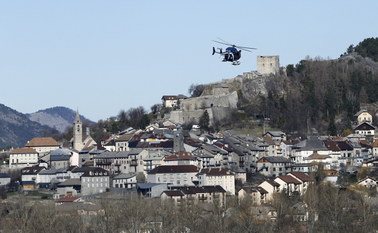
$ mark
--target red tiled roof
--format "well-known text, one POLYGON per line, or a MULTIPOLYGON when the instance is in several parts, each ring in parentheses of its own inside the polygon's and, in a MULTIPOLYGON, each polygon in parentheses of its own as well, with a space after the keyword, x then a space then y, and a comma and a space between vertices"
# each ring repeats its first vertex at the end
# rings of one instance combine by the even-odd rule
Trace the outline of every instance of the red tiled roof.
POLYGON ((35 149, 31 148, 27 148, 23 147, 25 148, 20 148, 12 149, 14 150, 10 151, 10 154, 37 154, 37 151, 35 149))
POLYGON ((271 179, 265 181, 268 182, 270 185, 278 187, 281 185, 279 184, 273 180, 271 179))
POLYGON ((60 145, 56 140, 51 137, 36 137, 38 138, 34 138, 25 145, 27 147, 36 147, 53 146, 60 146, 60 145))
POLYGON ((291 174, 303 182, 313 181, 313 179, 307 174, 303 172, 291 172, 288 174, 291 174))
POLYGON ((167 161, 172 160, 192 160, 196 159, 194 157, 189 155, 190 154, 184 154, 180 153, 183 155, 178 154, 181 152, 176 153, 176 154, 165 157, 164 161, 165 160, 169 160, 167 161))
POLYGON ((285 176, 279 176, 278 178, 282 180, 286 183, 288 183, 301 184, 301 182, 295 178, 291 176, 287 175, 285 176))

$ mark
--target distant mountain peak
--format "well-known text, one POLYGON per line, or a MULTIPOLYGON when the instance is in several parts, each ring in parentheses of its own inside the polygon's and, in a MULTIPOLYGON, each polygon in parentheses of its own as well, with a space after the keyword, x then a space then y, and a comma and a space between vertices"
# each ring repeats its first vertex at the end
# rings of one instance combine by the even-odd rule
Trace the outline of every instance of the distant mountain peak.
MULTIPOLYGON (((45 125, 57 130, 61 133, 65 132, 65 130, 69 127, 71 127, 75 119, 76 113, 77 112, 69 108, 61 106, 55 106, 57 107, 53 107, 37 111, 37 112, 29 114, 27 114, 30 120, 40 123, 41 125, 45 125)), ((85 116, 80 115, 81 120, 84 122, 94 123, 93 122, 84 117, 85 116)))

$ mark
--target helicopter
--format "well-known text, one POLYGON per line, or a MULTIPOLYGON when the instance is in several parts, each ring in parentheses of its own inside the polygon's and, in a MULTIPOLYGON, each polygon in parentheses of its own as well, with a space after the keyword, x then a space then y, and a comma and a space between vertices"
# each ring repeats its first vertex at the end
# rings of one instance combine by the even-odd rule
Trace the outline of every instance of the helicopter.
POLYGON ((214 46, 213 49, 212 55, 214 55, 216 53, 224 56, 223 60, 221 61, 226 62, 232 62, 232 65, 239 65, 241 64, 239 60, 241 57, 241 51, 244 50, 242 51, 252 52, 251 49, 257 49, 255 48, 248 47, 233 45, 235 44, 231 44, 219 38, 219 39, 223 41, 224 42, 213 40, 214 42, 226 45, 231 47, 227 47, 224 52, 222 49, 223 48, 217 48, 218 50, 218 52, 214 46))

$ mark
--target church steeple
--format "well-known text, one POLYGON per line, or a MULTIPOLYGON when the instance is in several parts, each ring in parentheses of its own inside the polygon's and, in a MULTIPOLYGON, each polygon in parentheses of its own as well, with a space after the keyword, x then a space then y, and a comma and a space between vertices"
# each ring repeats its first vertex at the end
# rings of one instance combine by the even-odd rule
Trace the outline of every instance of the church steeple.
POLYGON ((79 111, 77 110, 75 118, 75 120, 73 123, 73 149, 78 150, 78 151, 82 150, 83 146, 82 133, 82 123, 80 119, 79 111))

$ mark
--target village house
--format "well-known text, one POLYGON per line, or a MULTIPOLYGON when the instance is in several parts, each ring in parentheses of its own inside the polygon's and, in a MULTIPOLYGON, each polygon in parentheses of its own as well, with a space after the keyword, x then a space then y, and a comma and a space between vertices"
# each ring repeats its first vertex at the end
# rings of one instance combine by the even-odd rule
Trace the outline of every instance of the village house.
POLYGON ((173 165, 169 166, 159 166, 150 171, 147 176, 147 183, 167 183, 171 186, 177 187, 182 186, 194 186, 193 181, 197 181, 197 175, 199 170, 196 166, 192 165, 173 165))
POLYGON ((208 204, 213 203, 218 204, 221 206, 225 206, 226 202, 226 191, 220 186, 214 186, 190 187, 183 187, 179 189, 175 190, 168 190, 163 192, 160 196, 162 200, 169 200, 173 201, 175 205, 182 205, 183 203, 188 204, 192 203, 201 204, 208 204))
POLYGON ((280 190, 287 193, 289 195, 293 195, 293 193, 298 193, 300 196, 300 188, 302 183, 294 177, 292 176, 287 175, 285 176, 280 176, 274 179, 274 181, 280 185, 280 190))
POLYGON ((110 186, 110 179, 109 172, 101 168, 97 167, 85 172, 84 173, 80 178, 81 182, 81 194, 84 195, 88 195, 106 192, 107 190, 110 186))
POLYGON ((129 189, 136 188, 137 184, 137 180, 136 175, 135 173, 130 173, 126 174, 120 174, 112 178, 112 187, 115 188, 120 188, 129 189))
POLYGON ((115 146, 114 150, 117 151, 128 151, 130 150, 129 146, 129 142, 133 136, 134 134, 132 133, 128 133, 130 134, 124 134, 119 136, 115 139, 114 140, 114 146, 115 146))
POLYGON ((17 148, 10 151, 9 160, 9 168, 13 169, 14 168, 19 168, 30 167, 34 166, 38 164, 39 160, 38 152, 33 148, 28 148, 24 147, 26 148, 17 148))
POLYGON ((58 184, 57 183, 56 193, 54 194, 54 198, 56 199, 64 197, 69 197, 76 196, 80 195, 81 191, 81 183, 80 179, 68 179, 64 181, 58 184))
POLYGON ((43 167, 35 166, 32 167, 28 167, 21 169, 21 182, 23 190, 33 190, 37 188, 38 188, 37 185, 36 181, 38 173, 46 168, 43 167))
POLYGON ((329 151, 324 144, 324 142, 317 137, 315 136, 309 136, 308 138, 294 145, 292 149, 291 161, 294 163, 305 163, 305 159, 315 152, 322 155, 328 155, 329 151))
POLYGON ((53 150, 59 149, 60 148, 60 144, 54 139, 51 137, 37 137, 27 142, 28 143, 24 146, 27 148, 34 148, 41 157, 43 154, 46 154, 53 150))
POLYGON ((238 193, 238 196, 239 200, 243 200, 247 198, 252 202, 252 204, 258 205, 265 204, 267 200, 267 196, 268 192, 264 189, 261 187, 245 187, 241 189, 240 189, 238 193))
POLYGON ((185 152, 177 152, 173 154, 164 158, 163 160, 163 164, 161 165, 193 165, 197 166, 198 164, 198 163, 195 157, 192 156, 191 153, 185 152))
POLYGON ((358 125, 354 128, 354 132, 357 134, 364 135, 368 137, 374 137, 375 133, 375 127, 369 123, 367 122, 362 122, 362 123, 358 125))
POLYGON ((299 188, 299 193, 302 195, 306 192, 308 187, 313 181, 313 180, 307 173, 301 172, 290 172, 288 175, 293 177, 299 181, 301 182, 300 189, 299 188))
POLYGON ((364 109, 362 110, 361 110, 354 115, 355 118, 356 116, 357 123, 358 125, 364 122, 368 122, 367 123, 371 124, 373 123, 373 119, 372 115, 366 110, 364 109))
POLYGON ((71 151, 64 149, 57 149, 50 152, 50 167, 52 167, 56 169, 64 168, 68 168, 70 165, 71 151))
POLYGON ((143 171, 145 176, 147 176, 148 173, 157 167, 162 165, 164 162, 164 158, 170 156, 171 154, 172 153, 158 148, 152 148, 150 149, 146 149, 141 152, 141 154, 143 162, 143 171))
POLYGON ((178 104, 178 96, 174 95, 164 95, 163 97, 162 95, 162 99, 161 97, 163 107, 168 108, 172 108, 177 106, 178 104))
POLYGON ((207 169, 203 169, 198 173, 197 177, 198 175, 199 186, 206 186, 217 185, 221 186, 224 190, 226 190, 228 194, 235 195, 235 174, 228 169, 222 168, 205 168, 207 169))
POLYGON ((275 193, 279 193, 281 191, 280 186, 280 184, 271 179, 270 179, 268 180, 267 180, 258 185, 258 187, 260 187, 267 191, 265 199, 267 200, 265 201, 270 201, 272 200, 275 193))
POLYGON ((272 156, 268 157, 263 157, 257 161, 257 171, 261 174, 265 176, 271 177, 275 177, 285 175, 291 171, 291 161, 288 159, 283 157, 275 156, 272 156))
POLYGON ((228 167, 228 155, 229 153, 225 150, 214 145, 207 144, 203 144, 192 153, 196 156, 198 155, 201 156, 205 155, 210 156, 212 156, 212 159, 210 161, 210 165, 208 166, 215 167, 228 167))
POLYGON ((280 131, 270 131, 266 132, 263 136, 264 137, 269 137, 274 141, 285 141, 286 139, 286 134, 284 132, 280 131))
POLYGON ((160 197, 161 193, 169 189, 167 183, 138 183, 137 186, 137 193, 146 197, 153 198, 160 197))
POLYGON ((309 156, 305 158, 304 157, 304 162, 307 163, 311 164, 315 163, 319 163, 323 164, 325 169, 331 169, 332 159, 329 155, 325 155, 319 154, 316 152, 315 152, 309 156))

